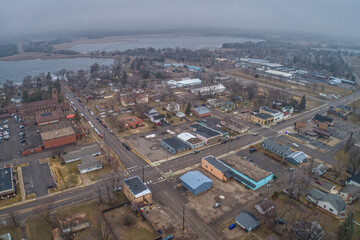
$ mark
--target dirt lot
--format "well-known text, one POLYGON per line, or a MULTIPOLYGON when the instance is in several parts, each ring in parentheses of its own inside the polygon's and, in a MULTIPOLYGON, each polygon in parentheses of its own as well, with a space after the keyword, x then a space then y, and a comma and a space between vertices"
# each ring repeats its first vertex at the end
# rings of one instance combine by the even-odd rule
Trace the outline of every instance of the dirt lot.
POLYGON ((158 235, 151 227, 147 222, 140 221, 137 217, 132 211, 129 206, 126 207, 124 206, 105 213, 105 217, 109 222, 111 227, 118 239, 137 240, 151 240, 155 239, 158 235))

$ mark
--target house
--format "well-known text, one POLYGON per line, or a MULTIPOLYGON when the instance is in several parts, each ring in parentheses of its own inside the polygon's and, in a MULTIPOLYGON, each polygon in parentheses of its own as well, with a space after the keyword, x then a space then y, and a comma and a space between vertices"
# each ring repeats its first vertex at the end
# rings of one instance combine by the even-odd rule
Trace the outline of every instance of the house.
POLYGON ((283 158, 285 158, 291 154, 292 154, 292 152, 289 147, 290 146, 285 146, 280 144, 276 142, 270 138, 267 138, 269 139, 265 139, 261 144, 261 147, 270 151, 274 153, 283 158))
POLYGON ((94 156, 90 155, 86 155, 81 158, 81 164, 78 164, 77 166, 80 173, 85 173, 101 169, 103 168, 102 162, 101 161, 94 158, 94 156))
POLYGON ((222 181, 228 181, 231 177, 232 176, 230 170, 225 164, 214 157, 210 155, 203 158, 202 159, 201 166, 206 170, 222 181))
POLYGON ((268 212, 275 208, 274 204, 267 198, 264 198, 264 199, 260 201, 260 202, 255 205, 255 207, 259 213, 263 215, 268 212))
POLYGON ((61 221, 60 220, 60 225, 61 229, 64 233, 73 232, 73 233, 87 228, 91 225, 90 224, 86 213, 79 213, 77 214, 66 218, 65 220, 61 221))
POLYGON ((214 108, 220 107, 224 101, 223 99, 208 99, 207 102, 207 104, 214 108))
POLYGON ((307 155, 304 153, 300 151, 297 151, 290 154, 291 155, 286 156, 286 160, 291 163, 295 165, 298 165, 302 163, 307 160, 307 155))
POLYGON ((298 221, 294 224, 293 229, 293 234, 296 239, 301 240, 307 239, 308 240, 320 240, 325 236, 325 232, 317 221, 311 222, 298 222, 298 221))
POLYGON ((64 154, 62 157, 65 163, 68 163, 80 160, 83 156, 91 155, 92 156, 97 156, 101 155, 101 150, 99 146, 100 145, 95 144, 85 147, 84 147, 79 150, 74 151, 64 154))
POLYGON ((137 128, 141 126, 143 126, 143 120, 137 117, 133 116, 132 117, 122 118, 118 120, 119 124, 121 125, 123 129, 133 129, 137 128))
POLYGON ((266 125, 271 124, 274 122, 274 117, 271 115, 264 113, 256 113, 252 112, 250 115, 250 119, 253 123, 258 124, 262 126, 266 125))
POLYGON ((274 120, 274 122, 277 122, 283 120, 284 116, 284 113, 267 107, 260 107, 259 112, 259 113, 263 113, 273 116, 274 120))
POLYGON ((166 111, 173 112, 178 112, 180 109, 180 105, 178 103, 172 102, 173 103, 169 103, 166 108, 168 110, 166 111))
POLYGON ((172 138, 167 138, 162 140, 160 144, 167 150, 173 154, 175 154, 189 149, 190 148, 189 145, 180 140, 179 138, 175 137, 170 137, 172 138))
POLYGON ((0 169, 0 199, 2 199, 15 196, 15 185, 16 187, 13 171, 13 166, 11 165, 7 165, 1 168, 0 169))
POLYGON ((317 113, 313 119, 313 121, 317 124, 321 123, 325 123, 329 126, 333 126, 334 122, 334 119, 333 119, 329 117, 318 114, 317 113))
POLYGON ((287 105, 283 107, 282 110, 284 113, 289 112, 287 113, 291 113, 290 114, 294 112, 294 108, 290 105, 287 105))
POLYGON ((141 180, 138 176, 134 176, 126 179, 122 182, 124 183, 123 187, 123 191, 127 198, 132 202, 138 204, 145 204, 147 205, 152 204, 152 194, 150 190, 141 180))
POLYGON ((150 118, 153 116, 158 115, 160 114, 158 112, 155 108, 147 106, 145 108, 145 115, 150 118))
POLYGON ((359 188, 360 188, 360 173, 359 173, 357 174, 356 174, 351 177, 346 181, 346 185, 354 185, 359 188))
POLYGON ((236 106, 234 102, 230 101, 224 101, 220 106, 221 110, 226 111, 224 112, 233 111, 231 110, 235 109, 236 106))
POLYGON ((251 231, 260 225, 260 221, 257 219, 250 213, 246 211, 242 211, 236 218, 235 216, 235 222, 242 228, 247 232, 251 231))
POLYGON ((246 133, 248 131, 249 127, 246 126, 241 123, 235 118, 226 117, 221 120, 221 125, 222 125, 227 128, 234 132, 241 134, 246 133))
POLYGON ((346 204, 342 198, 335 194, 327 193, 321 191, 317 189, 313 188, 307 194, 305 198, 306 200, 331 213, 337 216, 340 216, 344 214, 346 206, 346 204))
POLYGON ((108 107, 106 103, 98 103, 100 104, 96 104, 96 108, 99 112, 103 112, 108 111, 108 107))
POLYGON ((219 141, 223 138, 223 134, 219 131, 213 129, 199 124, 193 124, 195 125, 190 125, 189 128, 197 138, 201 139, 205 144, 211 144, 219 141))
POLYGON ((211 116, 212 114, 211 112, 207 107, 203 106, 197 106, 199 107, 194 107, 194 109, 192 111, 193 115, 197 117, 202 117, 211 116))
POLYGON ((204 145, 204 142, 202 141, 198 138, 192 134, 190 133, 185 132, 178 135, 177 134, 177 138, 178 138, 188 145, 191 149, 196 149, 194 148, 200 147, 204 145))
POLYGON ((212 183, 213 181, 200 172, 198 171, 189 171, 180 177, 180 180, 183 186, 195 195, 197 195, 212 188, 212 183))
POLYGON ((314 173, 319 175, 320 176, 326 172, 327 170, 326 166, 323 164, 319 164, 313 168, 312 171, 314 173))
POLYGON ((322 181, 322 184, 320 186, 321 189, 326 192, 331 193, 336 193, 335 186, 335 185, 331 183, 326 181, 322 181))
POLYGON ((350 204, 358 197, 360 193, 360 189, 354 185, 346 185, 346 186, 342 188, 342 189, 338 191, 338 195, 347 203, 350 204))
POLYGON ((11 103, 18 104, 20 104, 22 101, 22 97, 20 96, 15 96, 17 97, 12 97, 11 99, 11 103))
POLYGON ((194 94, 203 96, 210 95, 223 92, 226 90, 225 86, 224 86, 221 84, 214 84, 216 85, 207 86, 191 89, 190 92, 194 94))
POLYGON ((166 121, 165 115, 163 114, 159 114, 161 115, 155 115, 150 117, 150 119, 153 123, 157 123, 161 122, 166 121))
POLYGON ((179 111, 176 113, 176 115, 177 117, 182 118, 186 117, 187 116, 183 113, 179 111))

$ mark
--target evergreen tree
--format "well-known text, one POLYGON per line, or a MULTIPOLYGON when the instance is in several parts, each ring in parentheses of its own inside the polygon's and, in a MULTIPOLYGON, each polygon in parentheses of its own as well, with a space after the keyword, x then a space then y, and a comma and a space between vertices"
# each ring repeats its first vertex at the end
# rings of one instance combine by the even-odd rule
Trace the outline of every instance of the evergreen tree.
POLYGON ((122 75, 121 80, 122 85, 126 85, 127 83, 127 74, 125 70, 122 75))
POLYGON ((74 120, 76 123, 80 122, 81 118, 81 117, 78 111, 76 109, 75 113, 74 120))
POLYGON ((338 239, 345 240, 351 240, 353 236, 354 230, 353 213, 350 213, 345 219, 343 223, 340 225, 338 233, 338 239))
POLYGON ((305 110, 306 108, 306 99, 304 94, 300 102, 300 107, 301 111, 305 110))
POLYGON ((191 107, 190 103, 188 103, 185 110, 185 114, 188 115, 191 113, 191 107))

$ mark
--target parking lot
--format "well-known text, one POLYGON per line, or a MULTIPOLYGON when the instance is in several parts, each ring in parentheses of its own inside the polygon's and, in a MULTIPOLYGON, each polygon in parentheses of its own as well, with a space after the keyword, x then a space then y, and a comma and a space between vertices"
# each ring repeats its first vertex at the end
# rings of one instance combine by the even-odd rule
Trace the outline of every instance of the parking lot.
MULTIPOLYGON (((1 122, 1 126, 2 128, 5 124, 6 125, 8 126, 8 130, 6 130, 8 133, 9 139, 7 140, 4 139, 4 135, 2 137, 0 145, 0 161, 6 161, 19 157, 18 152, 21 151, 22 147, 23 147, 21 143, 20 144, 19 134, 18 134, 20 130, 18 122, 17 124, 12 116, 5 123, 1 122)), ((4 133, 5 132, 5 128, 3 132, 4 133)))

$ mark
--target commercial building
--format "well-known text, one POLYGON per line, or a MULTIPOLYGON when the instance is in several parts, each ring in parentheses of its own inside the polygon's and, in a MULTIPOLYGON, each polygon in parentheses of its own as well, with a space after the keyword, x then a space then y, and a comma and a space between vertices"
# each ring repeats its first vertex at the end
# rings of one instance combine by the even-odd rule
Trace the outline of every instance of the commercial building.
POLYGON ((197 117, 204 117, 211 116, 212 114, 211 112, 207 107, 203 106, 197 106, 199 107, 194 107, 194 109, 192 111, 193 115, 197 117))
POLYGON ((260 221, 254 216, 250 213, 246 211, 242 211, 236 218, 235 216, 235 222, 242 228, 247 232, 251 231, 260 225, 260 221))
POLYGON ((149 188, 142 182, 138 176, 133 176, 135 177, 131 177, 124 180, 123 191, 127 198, 132 202, 138 204, 152 204, 152 194, 149 188))
POLYGON ((45 113, 37 114, 35 118, 36 120, 36 124, 39 126, 51 124, 55 123, 59 123, 59 115, 55 113, 51 112, 47 112, 45 113))
POLYGON ((200 147, 204 145, 204 142, 190 133, 185 132, 178 135, 176 136, 185 143, 192 149, 194 149, 200 147))
POLYGON ((265 71, 265 72, 271 75, 274 75, 280 77, 292 79, 295 78, 295 75, 291 73, 281 72, 283 71, 272 70, 269 70, 265 71))
POLYGON ((178 138, 176 137, 170 137, 172 138, 167 138, 162 140, 160 144, 167 150, 173 154, 175 154, 189 149, 191 147, 185 143, 178 138))
POLYGON ((133 116, 134 117, 129 117, 120 119, 118 120, 123 129, 133 129, 138 128, 138 127, 143 125, 143 120, 137 117, 133 116))
POLYGON ((292 152, 289 147, 290 146, 282 145, 269 138, 267 139, 266 139, 261 143, 261 147, 270 151, 283 158, 285 158, 291 154, 292 154, 292 152))
POLYGON ((86 155, 81 158, 81 164, 78 164, 78 169, 80 173, 85 173, 101 169, 103 168, 102 162, 101 161, 94 158, 94 156, 90 155, 86 155))
POLYGON ((15 190, 16 192, 15 186, 16 186, 14 177, 13 172, 13 167, 12 165, 8 165, 1 168, 0 169, 0 199, 8 198, 11 197, 15 196, 15 190))
POLYGON ((195 195, 197 195, 212 188, 212 183, 213 181, 200 172, 198 171, 189 171, 180 177, 181 182, 183 186, 195 195))
POLYGON ((284 113, 267 107, 260 107, 259 112, 262 113, 268 114, 272 116, 273 116, 274 120, 274 122, 277 122, 283 120, 284 116, 284 113))
POLYGON ((249 128, 241 123, 239 122, 234 118, 232 118, 226 117, 222 119, 221 124, 222 125, 234 132, 241 134, 245 133, 247 132, 249 128))
POLYGON ((228 181, 232 176, 230 168, 225 165, 225 164, 214 157, 212 156, 209 156, 202 158, 201 166, 206 170, 222 181, 228 181))
POLYGON ((346 208, 346 204, 342 198, 335 194, 326 193, 314 188, 307 193, 305 199, 323 209, 337 216, 345 215, 344 214, 346 208))
POLYGON ((172 80, 170 80, 167 83, 167 84, 169 87, 174 88, 189 87, 198 85, 202 83, 202 82, 203 81, 198 78, 192 79, 188 78, 184 78, 178 81, 172 80))
POLYGON ((43 143, 44 148, 47 149, 55 147, 62 146, 67 144, 76 143, 76 138, 74 130, 70 127, 66 127, 61 129, 49 131, 41 133, 41 136, 43 143))
POLYGON ((274 117, 271 115, 264 113, 256 113, 252 112, 250 115, 250 119, 253 123, 258 124, 260 124, 262 126, 266 125, 271 124, 274 122, 274 117))
POLYGON ((190 129, 196 137, 203 141, 206 144, 211 144, 219 141, 223 138, 223 134, 219 131, 213 129, 207 126, 204 126, 199 124, 195 124, 188 127, 190 128, 190 129))
POLYGON ((81 160, 82 157, 89 155, 93 156, 97 156, 101 155, 101 150, 99 146, 100 145, 95 144, 85 147, 84 147, 79 150, 70 152, 63 155, 63 157, 62 157, 65 163, 68 163, 76 161, 81 160))
POLYGON ((325 123, 329 126, 333 126, 334 122, 334 119, 333 119, 329 117, 318 114, 317 113, 313 119, 314 122, 318 124, 321 123, 325 123))
POLYGON ((186 67, 190 70, 188 71, 199 72, 203 72, 203 69, 201 67, 189 65, 186 65, 186 67))
POLYGON ((337 105, 339 106, 331 106, 328 111, 328 114, 330 114, 334 116, 338 117, 344 120, 346 120, 350 114, 351 115, 353 113, 352 109, 350 107, 342 105, 337 105))
POLYGON ((214 84, 216 85, 206 86, 198 88, 191 89, 191 93, 193 93, 197 95, 201 95, 203 96, 210 95, 223 92, 227 89, 226 88, 224 85, 220 84, 214 84))
POLYGON ((307 155, 304 153, 300 151, 297 151, 290 154, 291 155, 286 156, 286 160, 291 163, 295 165, 298 165, 302 163, 307 160, 307 155))

